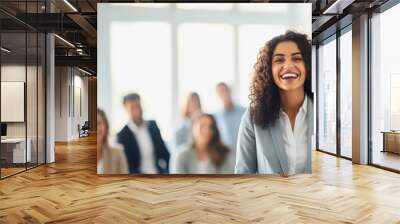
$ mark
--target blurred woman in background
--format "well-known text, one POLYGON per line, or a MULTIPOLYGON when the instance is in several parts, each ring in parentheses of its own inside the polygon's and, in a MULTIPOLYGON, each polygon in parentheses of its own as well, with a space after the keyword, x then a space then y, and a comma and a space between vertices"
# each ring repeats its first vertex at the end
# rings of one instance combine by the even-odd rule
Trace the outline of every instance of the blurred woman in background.
POLYGON ((174 163, 171 166, 171 173, 182 174, 232 174, 234 171, 234 161, 228 157, 232 155, 229 152, 229 148, 222 143, 215 119, 211 114, 202 114, 196 118, 193 123, 192 132, 193 143, 181 151, 176 155, 174 163))
POLYGON ((110 146, 108 138, 109 134, 109 124, 105 114, 103 110, 97 108, 97 174, 125 174, 129 173, 128 165, 126 157, 122 146, 118 146, 112 147, 110 146))
POLYGON ((191 140, 191 134, 190 136, 192 126, 192 122, 195 117, 196 119, 196 116, 200 115, 202 111, 200 98, 198 94, 195 92, 191 92, 188 96, 185 104, 183 110, 183 121, 179 127, 177 129, 174 134, 174 137, 173 148, 178 149, 182 147, 182 145, 185 145, 190 144, 191 140))

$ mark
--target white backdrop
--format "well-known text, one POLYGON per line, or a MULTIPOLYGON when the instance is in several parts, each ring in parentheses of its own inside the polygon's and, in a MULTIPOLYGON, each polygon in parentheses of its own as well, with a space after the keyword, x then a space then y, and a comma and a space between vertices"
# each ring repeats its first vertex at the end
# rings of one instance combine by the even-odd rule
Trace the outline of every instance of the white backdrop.
POLYGON ((225 81, 232 87, 235 100, 244 106, 248 105, 250 75, 259 49, 271 38, 284 32, 289 29, 305 33, 311 38, 311 4, 245 3, 234 4, 230 3, 195 3, 162 4, 134 3, 129 4, 113 3, 103 3, 98 6, 98 106, 106 112, 111 124, 111 133, 115 134, 127 122, 122 105, 122 97, 128 93, 137 92, 142 97, 146 119, 155 119, 161 128, 163 137, 169 140, 180 119, 183 100, 190 90, 199 92, 205 111, 211 113, 220 108, 220 103, 216 97, 215 86, 218 82, 225 81))

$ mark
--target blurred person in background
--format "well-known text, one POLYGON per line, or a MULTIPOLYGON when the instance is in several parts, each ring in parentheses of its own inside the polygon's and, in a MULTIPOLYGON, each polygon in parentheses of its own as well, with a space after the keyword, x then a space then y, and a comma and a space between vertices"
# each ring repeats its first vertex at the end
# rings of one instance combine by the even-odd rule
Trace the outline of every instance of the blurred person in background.
POLYGON ((230 160, 231 153, 229 153, 229 148, 222 143, 215 119, 211 114, 202 114, 193 121, 192 134, 193 141, 191 145, 188 145, 186 149, 179 151, 174 160, 171 166, 171 173, 182 174, 233 174, 235 162, 231 158, 230 160))
POLYGON ((176 130, 174 134, 174 138, 173 143, 174 147, 176 150, 182 148, 183 145, 186 145, 191 143, 191 133, 192 123, 193 119, 194 119, 202 113, 201 102, 199 95, 195 92, 191 92, 187 97, 186 102, 183 108, 183 120, 179 127, 176 130))
POLYGON ((237 146, 237 155, 235 173, 253 173, 270 174, 275 173, 285 176, 300 173, 311 173, 311 142, 313 131, 313 95, 311 85, 311 42, 306 35, 288 30, 285 34, 275 37, 266 43, 259 53, 254 69, 254 74, 250 90, 250 106, 243 116, 239 130, 239 134, 237 146))
POLYGON ((236 146, 238 133, 241 119, 245 111, 245 108, 233 102, 231 89, 226 83, 222 82, 217 84, 216 89, 217 94, 222 103, 222 109, 214 114, 217 124, 219 130, 221 134, 221 138, 224 143, 230 147, 233 154, 237 153, 236 152, 236 146))
POLYGON ((124 151, 122 147, 111 147, 109 143, 109 124, 105 114, 103 110, 97 109, 97 174, 125 174, 129 173, 129 170, 127 160, 124 151))
POLYGON ((124 106, 129 118, 128 122, 117 135, 117 141, 124 146, 126 156, 128 161, 130 173, 159 174, 167 174, 169 170, 169 164, 170 154, 162 138, 159 128, 154 120, 145 121, 143 118, 143 112, 139 95, 135 93, 127 94, 123 99, 123 106, 124 106))

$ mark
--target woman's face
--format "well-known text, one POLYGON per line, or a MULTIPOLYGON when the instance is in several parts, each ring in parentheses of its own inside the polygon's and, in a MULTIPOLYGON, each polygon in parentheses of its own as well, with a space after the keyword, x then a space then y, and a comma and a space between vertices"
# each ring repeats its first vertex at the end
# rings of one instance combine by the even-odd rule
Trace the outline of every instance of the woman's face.
POLYGON ((98 115, 97 118, 97 139, 101 141, 107 136, 105 136, 106 134, 106 126, 104 121, 102 117, 103 116, 98 115))
POLYGON ((275 49, 272 56, 272 71, 273 79, 275 83, 281 90, 286 91, 296 90, 300 88, 304 89, 304 84, 307 75, 305 66, 303 58, 299 49, 296 43, 292 41, 286 41, 278 44, 275 49))
POLYGON ((193 130, 193 134, 195 142, 199 144, 208 144, 208 143, 214 135, 213 124, 212 120, 208 117, 204 116, 200 118, 194 123, 193 130))

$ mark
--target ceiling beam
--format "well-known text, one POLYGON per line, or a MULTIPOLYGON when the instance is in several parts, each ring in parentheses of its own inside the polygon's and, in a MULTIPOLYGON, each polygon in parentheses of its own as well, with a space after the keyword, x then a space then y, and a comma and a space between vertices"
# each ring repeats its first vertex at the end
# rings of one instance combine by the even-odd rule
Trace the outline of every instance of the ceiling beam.
POLYGON ((55 65, 58 66, 74 66, 87 67, 94 71, 96 71, 97 63, 96 57, 86 56, 55 56, 55 65))
POLYGON ((354 0, 336 0, 326 8, 323 12, 323 14, 342 14, 344 10, 345 9, 354 2, 356 1, 354 0))
POLYGON ((97 30, 88 22, 86 18, 79 14, 67 14, 67 16, 83 29, 89 36, 90 38, 95 39, 96 39, 97 35, 97 30))

